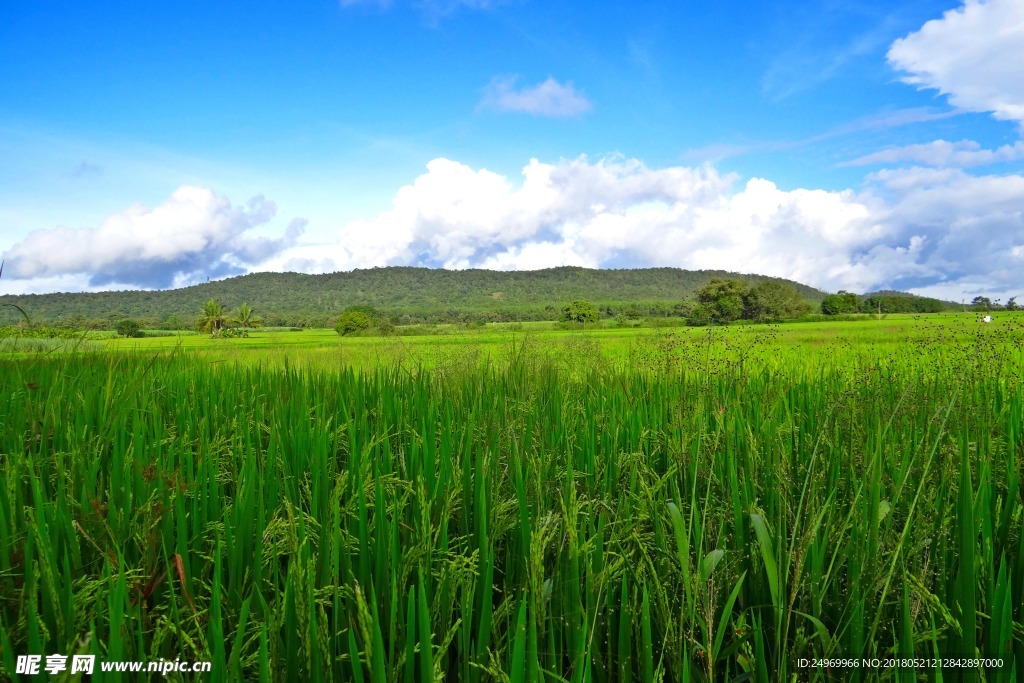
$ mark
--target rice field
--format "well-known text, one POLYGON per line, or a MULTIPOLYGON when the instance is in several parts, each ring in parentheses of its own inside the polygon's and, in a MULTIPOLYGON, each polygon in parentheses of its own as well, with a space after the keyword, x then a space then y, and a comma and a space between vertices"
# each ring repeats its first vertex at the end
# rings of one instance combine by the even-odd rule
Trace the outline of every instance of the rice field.
POLYGON ((597 681, 1015 681, 1024 678, 1024 569, 1021 468, 1024 451, 1024 316, 1003 316, 987 327, 968 316, 909 317, 873 321, 718 329, 487 332, 403 339, 309 339, 317 333, 272 333, 246 340, 181 339, 111 340, 78 352, 7 353, 0 364, 0 679, 14 679, 19 654, 86 653, 108 660, 209 660, 211 673, 171 680, 248 681, 597 681))

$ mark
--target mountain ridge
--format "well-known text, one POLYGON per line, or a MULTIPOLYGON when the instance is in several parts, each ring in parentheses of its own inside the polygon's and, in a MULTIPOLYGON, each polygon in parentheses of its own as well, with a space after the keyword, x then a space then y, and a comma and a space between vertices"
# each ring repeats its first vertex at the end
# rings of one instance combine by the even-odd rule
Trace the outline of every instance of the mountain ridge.
MULTIPOLYGON (((767 276, 718 270, 687 270, 676 268, 596 269, 568 266, 527 271, 449 270, 407 266, 393 266, 320 274, 285 272, 258 272, 175 289, 13 295, 0 295, 0 304, 14 304, 24 309, 34 321, 49 323, 129 317, 158 323, 177 318, 187 322, 196 316, 205 301, 213 297, 230 310, 246 300, 262 317, 281 324, 320 322, 352 305, 368 305, 409 322, 434 322, 469 317, 484 319, 543 319, 572 299, 584 298, 610 311, 626 305, 645 305, 661 313, 689 298, 712 277, 734 277, 752 285, 767 279, 789 283, 811 304, 818 304, 828 293, 800 282, 767 276)), ((19 314, 12 306, 0 308, 0 324, 15 322, 19 314)))

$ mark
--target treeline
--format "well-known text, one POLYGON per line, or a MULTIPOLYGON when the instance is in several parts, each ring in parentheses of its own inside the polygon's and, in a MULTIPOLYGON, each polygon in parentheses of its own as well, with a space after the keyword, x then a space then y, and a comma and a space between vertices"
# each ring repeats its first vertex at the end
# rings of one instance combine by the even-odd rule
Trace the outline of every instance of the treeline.
POLYGON ((531 271, 446 270, 404 267, 391 267, 318 275, 291 273, 257 273, 174 290, 46 294, 42 295, 0 296, 0 324, 17 324, 19 313, 5 303, 20 306, 37 322, 108 328, 125 318, 137 319, 146 328, 184 329, 192 325, 205 302, 213 298, 232 309, 244 301, 261 312, 268 326, 330 327, 340 312, 353 305, 368 305, 391 316, 395 324, 528 321, 556 319, 566 302, 582 298, 595 303, 606 317, 617 317, 629 310, 642 311, 643 317, 662 317, 680 314, 679 302, 692 298, 712 277, 737 279, 751 286, 764 281, 787 282, 815 306, 826 294, 803 284, 756 275, 745 275, 712 270, 692 271, 670 268, 603 270, 568 267, 531 271))
MULTIPOLYGON (((503 323, 559 320, 564 304, 479 311, 453 309, 437 311, 377 311, 393 326, 417 325, 503 323)), ((141 329, 175 331, 196 330, 202 316, 199 309, 190 315, 173 314, 164 318, 153 316, 133 316, 119 311, 104 316, 90 317, 75 315, 47 321, 32 315, 33 327, 38 323, 48 327, 85 330, 113 330, 126 319, 136 321, 141 329)), ((689 309, 685 302, 601 302, 595 305, 601 319, 629 319, 634 320, 684 317, 689 309)), ((329 313, 298 311, 281 313, 271 312, 262 315, 264 327, 281 328, 334 328, 343 311, 353 307, 346 307, 340 311, 329 313)), ((24 324, 14 319, 14 327, 24 324)))
MULTIPOLYGON (((860 295, 847 292, 828 294, 796 282, 762 276, 674 269, 596 270, 570 267, 518 272, 474 270, 458 271, 397 267, 318 275, 291 273, 258 273, 176 290, 0 296, 0 325, 21 325, 26 314, 34 325, 113 331, 123 320, 134 320, 142 330, 196 330, 206 303, 215 300, 232 312, 245 301, 259 313, 266 327, 334 328, 343 312, 359 306, 372 308, 390 326, 527 322, 562 320, 567 302, 582 300, 593 303, 599 318, 633 321, 681 318, 698 325, 744 319, 790 319, 820 311, 827 315, 870 313, 931 313, 960 308, 954 303, 889 291, 860 295), (721 290, 709 295, 709 284, 721 290)), ((1016 307, 1012 299, 1004 305, 978 296, 971 304, 977 311, 1016 307)))
POLYGON ((826 296, 820 304, 821 312, 826 315, 839 315, 861 313, 937 313, 949 310, 955 310, 955 304, 937 299, 896 292, 882 292, 865 295, 860 295, 842 290, 836 294, 826 296))

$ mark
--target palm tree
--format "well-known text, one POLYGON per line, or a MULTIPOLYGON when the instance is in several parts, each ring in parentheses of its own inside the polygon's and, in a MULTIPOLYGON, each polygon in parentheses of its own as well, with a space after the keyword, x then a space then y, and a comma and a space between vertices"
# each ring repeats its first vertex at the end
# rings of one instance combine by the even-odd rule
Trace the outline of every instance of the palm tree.
POLYGON ((226 311, 216 299, 210 299, 204 304, 199 321, 201 331, 209 331, 215 337, 220 336, 222 328, 230 321, 226 311))
POLYGON ((242 326, 242 337, 248 337, 248 328, 253 327, 253 328, 261 326, 263 321, 261 317, 255 315, 251 307, 244 301, 239 307, 236 317, 236 321, 242 326))

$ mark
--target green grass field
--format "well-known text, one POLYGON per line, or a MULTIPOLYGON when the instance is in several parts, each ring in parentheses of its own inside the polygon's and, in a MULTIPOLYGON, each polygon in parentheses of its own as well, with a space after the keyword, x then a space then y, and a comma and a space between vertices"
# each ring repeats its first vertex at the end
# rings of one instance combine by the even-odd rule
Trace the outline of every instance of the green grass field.
POLYGON ((1024 570, 1021 462, 1024 455, 1024 314, 1004 314, 985 326, 974 315, 944 314, 857 321, 715 328, 560 330, 540 325, 429 336, 342 338, 332 331, 254 332, 249 339, 214 339, 201 335, 133 340, 95 339, 87 352, 9 350, 0 361, 0 679, 13 678, 17 654, 91 653, 108 660, 211 660, 210 681, 631 681, 954 680, 1015 681, 1024 678, 1024 570))
POLYGON ((588 349, 593 360, 611 369, 635 370, 653 350, 675 345, 679 355, 685 347, 711 348, 711 357, 723 354, 760 354, 764 363, 780 367, 840 365, 851 358, 889 359, 905 355, 917 356, 922 346, 942 355, 944 349, 956 352, 985 339, 1012 347, 1024 336, 1024 313, 1004 313, 989 325, 980 325, 976 313, 923 315, 891 314, 879 319, 870 316, 855 322, 822 322, 770 325, 737 325, 713 328, 620 328, 608 326, 590 330, 561 330, 552 323, 495 324, 471 330, 455 326, 434 326, 439 334, 379 337, 341 337, 332 330, 272 331, 253 330, 245 339, 219 339, 193 333, 144 339, 105 338, 88 341, 110 351, 188 351, 201 360, 280 365, 286 362, 305 367, 370 369, 392 363, 428 367, 469 356, 500 362, 508 357, 509 349, 524 343, 536 353, 547 356, 579 355, 581 349, 588 349))

